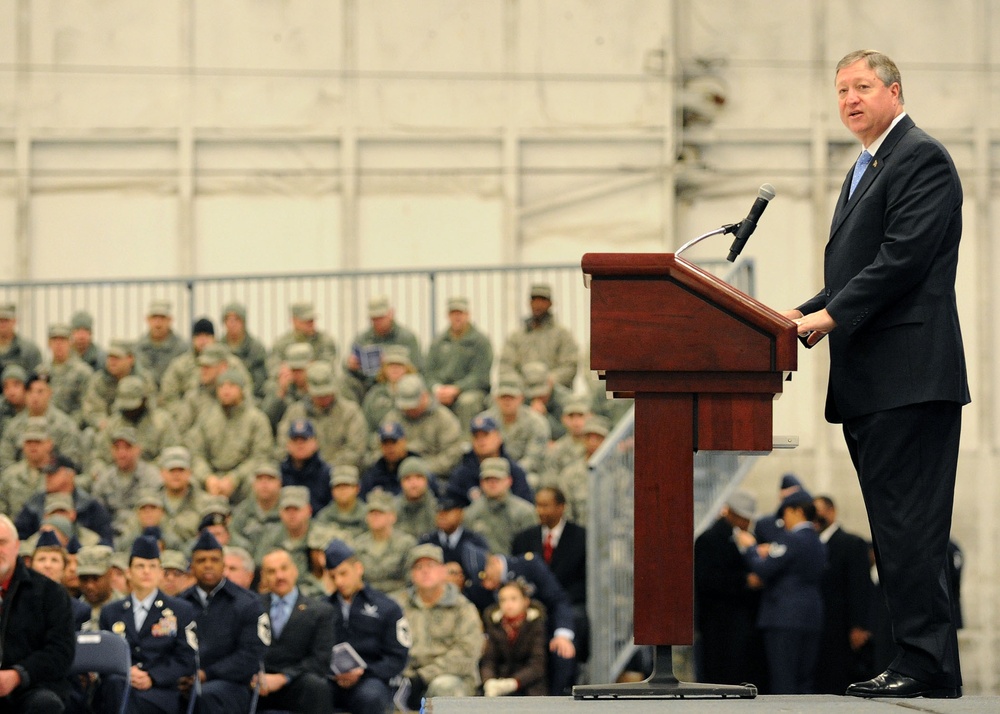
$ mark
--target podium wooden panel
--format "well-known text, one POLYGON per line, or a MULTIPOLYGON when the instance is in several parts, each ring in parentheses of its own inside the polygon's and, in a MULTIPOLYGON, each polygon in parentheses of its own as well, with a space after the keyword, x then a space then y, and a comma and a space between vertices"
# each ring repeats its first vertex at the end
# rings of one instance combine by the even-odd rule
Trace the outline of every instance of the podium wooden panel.
MULTIPOLYGON (((767 452, 772 449, 772 401, 781 391, 786 373, 796 369, 797 342, 795 324, 715 276, 672 254, 585 254, 581 263, 591 291, 591 368, 599 372, 614 396, 635 398, 634 551, 634 638, 637 645, 653 645, 669 654, 669 645, 693 644, 693 456, 698 449, 767 452)), ((708 692, 702 685, 681 684, 662 671, 642 685, 625 690, 586 686, 574 688, 574 696, 755 696, 719 688, 708 692), (667 683, 666 690, 651 685, 667 683)))

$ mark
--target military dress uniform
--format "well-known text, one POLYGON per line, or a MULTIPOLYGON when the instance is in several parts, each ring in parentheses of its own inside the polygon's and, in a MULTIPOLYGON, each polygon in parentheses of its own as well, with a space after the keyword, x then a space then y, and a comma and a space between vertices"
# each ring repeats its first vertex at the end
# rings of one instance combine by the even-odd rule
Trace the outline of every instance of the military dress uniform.
POLYGON ((352 688, 345 689, 332 682, 335 706, 347 708, 353 714, 367 714, 380 711, 392 699, 388 682, 401 673, 406 665, 411 641, 410 628, 399 604, 385 594, 367 585, 354 595, 348 606, 335 591, 328 599, 334 610, 334 628, 337 642, 348 642, 366 663, 364 674, 352 688))
POLYGON ((199 666, 206 675, 206 681, 202 682, 197 711, 201 714, 225 714, 238 711, 248 711, 251 698, 250 682, 257 672, 271 638, 269 618, 257 596, 227 580, 223 580, 209 596, 207 603, 202 600, 200 588, 195 584, 179 596, 194 608, 198 637, 199 666))
MULTIPOLYGON (((194 622, 195 610, 189 603, 155 590, 152 603, 140 629, 135 628, 135 604, 132 596, 106 605, 101 611, 99 622, 101 630, 110 631, 124 638, 130 646, 132 664, 149 674, 153 682, 152 688, 145 690, 132 689, 129 694, 130 704, 129 712, 178 712, 181 704, 177 681, 182 677, 191 677, 195 672, 195 646, 197 642, 194 622)), ((99 697, 109 706, 120 699, 127 684, 124 678, 119 676, 104 676, 99 697)))

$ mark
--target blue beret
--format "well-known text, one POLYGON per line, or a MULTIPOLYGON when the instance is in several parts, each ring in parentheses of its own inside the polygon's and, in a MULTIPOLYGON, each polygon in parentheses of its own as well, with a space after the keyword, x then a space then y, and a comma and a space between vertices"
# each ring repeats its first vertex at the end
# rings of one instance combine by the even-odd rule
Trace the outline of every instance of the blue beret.
POLYGON ((155 539, 147 535, 141 535, 134 540, 130 553, 130 563, 133 558, 138 558, 151 560, 160 558, 160 552, 158 543, 155 539))
POLYGON ((338 539, 333 539, 328 545, 325 551, 326 563, 327 569, 333 569, 337 567, 345 560, 355 555, 355 551, 343 541, 338 539))
POLYGON ((223 550, 223 547, 209 530, 202 530, 192 549, 192 552, 197 551, 223 550))
POLYGON ((44 547, 52 547, 63 548, 62 544, 59 540, 54 530, 40 531, 35 547, 36 549, 44 547))
POLYGON ((780 490, 782 490, 794 487, 802 488, 802 484, 796 476, 792 473, 788 473, 783 475, 780 486, 780 490))

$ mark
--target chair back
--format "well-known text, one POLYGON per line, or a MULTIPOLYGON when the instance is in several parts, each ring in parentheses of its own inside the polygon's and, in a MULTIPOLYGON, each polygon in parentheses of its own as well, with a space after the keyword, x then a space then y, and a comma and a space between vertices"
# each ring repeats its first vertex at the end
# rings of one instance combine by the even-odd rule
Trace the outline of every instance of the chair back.
POLYGON ((107 631, 81 632, 77 634, 76 650, 70 674, 80 674, 90 672, 102 674, 117 674, 128 678, 131 667, 131 657, 129 645, 123 637, 107 631))

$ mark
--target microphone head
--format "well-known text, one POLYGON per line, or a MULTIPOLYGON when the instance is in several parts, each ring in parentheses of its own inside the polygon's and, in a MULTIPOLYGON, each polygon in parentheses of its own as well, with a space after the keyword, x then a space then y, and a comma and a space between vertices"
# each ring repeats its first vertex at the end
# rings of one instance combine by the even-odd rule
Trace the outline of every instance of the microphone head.
POLYGON ((775 197, 776 193, 774 188, 770 183, 766 183, 761 185, 758 192, 758 196, 766 201, 770 201, 775 197))

